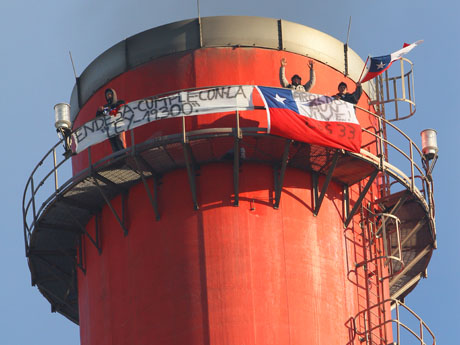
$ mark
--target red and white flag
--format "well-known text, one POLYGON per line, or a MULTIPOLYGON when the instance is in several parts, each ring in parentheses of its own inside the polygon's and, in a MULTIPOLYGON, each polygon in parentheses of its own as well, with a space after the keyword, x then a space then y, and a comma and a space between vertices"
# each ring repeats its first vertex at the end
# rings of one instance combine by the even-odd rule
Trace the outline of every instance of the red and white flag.
POLYGON ((361 81, 363 83, 376 77, 381 74, 390 67, 393 62, 399 59, 403 56, 409 52, 418 45, 424 41, 420 40, 416 42, 411 44, 404 43, 403 48, 391 54, 383 56, 370 58, 370 62, 369 69, 367 73, 361 81))
POLYGON ((353 104, 339 100, 335 100, 331 97, 313 94, 287 89, 265 87, 259 86, 258 88, 265 102, 269 116, 269 133, 276 135, 303 142, 347 150, 360 153, 362 130, 356 117, 353 104))

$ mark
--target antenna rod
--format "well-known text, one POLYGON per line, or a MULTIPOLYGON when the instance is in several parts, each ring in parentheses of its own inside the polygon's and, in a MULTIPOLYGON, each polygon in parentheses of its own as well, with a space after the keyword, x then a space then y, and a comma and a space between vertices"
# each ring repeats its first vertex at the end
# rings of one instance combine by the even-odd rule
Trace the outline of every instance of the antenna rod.
POLYGON ((71 52, 69 49, 69 54, 73 70, 74 74, 76 80, 78 80, 78 79, 75 68, 71 52))
POLYGON ((203 47, 202 29, 201 22, 200 9, 200 5, 199 0, 197 0, 197 6, 198 16, 199 34, 199 38, 200 48, 203 47))
POLYGON ((363 75, 365 69, 367 65, 367 63, 369 59, 370 56, 368 54, 368 56, 365 63, 363 67, 363 69, 360 76, 358 80, 358 82, 361 82, 361 79, 363 75))
POLYGON ((344 47, 344 58, 345 68, 344 75, 347 76, 348 76, 348 44, 350 31, 351 25, 351 16, 350 16, 348 28, 346 44, 345 42, 344 47))
POLYGON ((347 39, 346 44, 348 47, 349 37, 351 25, 351 21, 352 17, 350 16, 349 20, 349 24, 348 28, 347 39))

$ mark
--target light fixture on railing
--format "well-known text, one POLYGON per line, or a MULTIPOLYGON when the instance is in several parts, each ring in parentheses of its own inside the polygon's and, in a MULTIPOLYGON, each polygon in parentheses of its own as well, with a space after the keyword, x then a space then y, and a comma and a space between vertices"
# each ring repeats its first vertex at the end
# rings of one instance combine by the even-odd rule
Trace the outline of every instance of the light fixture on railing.
POLYGON ((55 116, 55 126, 59 136, 63 139, 64 149, 65 150, 64 155, 67 159, 72 153, 71 148, 71 126, 72 126, 70 118, 70 105, 66 103, 59 103, 54 106, 55 116))
POLYGON ((436 130, 432 129, 426 129, 421 132, 422 148, 423 158, 423 165, 426 171, 427 175, 431 178, 431 174, 438 157, 437 134, 436 130))

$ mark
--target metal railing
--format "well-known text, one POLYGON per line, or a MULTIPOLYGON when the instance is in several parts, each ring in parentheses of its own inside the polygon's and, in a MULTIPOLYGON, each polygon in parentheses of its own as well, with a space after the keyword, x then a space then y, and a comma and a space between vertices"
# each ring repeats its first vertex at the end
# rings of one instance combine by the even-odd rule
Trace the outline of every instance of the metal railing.
MULTIPOLYGON (((390 186, 397 182, 425 201, 426 205, 430 211, 430 215, 434 218, 434 205, 432 195, 432 182, 425 176, 425 172, 416 162, 416 158, 422 161, 423 157, 422 151, 418 147, 405 133, 389 121, 366 109, 356 106, 357 110, 365 113, 371 116, 375 125, 367 128, 362 128, 363 134, 368 134, 373 138, 370 142, 364 143, 360 153, 348 153, 351 155, 372 163, 380 170, 393 178, 390 186), (384 151, 385 144, 394 149, 403 159, 404 171, 389 163, 388 155, 384 151), (387 131, 393 132, 389 136, 395 135, 397 139, 405 141, 408 146, 405 150, 388 140, 384 134, 384 126, 387 131)), ((70 184, 85 174, 87 170, 81 171, 72 177, 70 160, 66 158, 59 161, 61 140, 48 151, 33 170, 26 184, 23 197, 23 211, 24 233, 27 254, 30 236, 37 221, 49 203, 55 198, 70 184), (60 186, 58 180, 67 181, 60 186), (41 194, 46 195, 39 198, 41 194), (41 202, 40 207, 36 206, 41 202)), ((235 130, 239 132, 237 115, 234 128, 225 128, 225 134, 222 128, 211 128, 186 132, 184 126, 182 134, 154 138, 139 145, 146 147, 153 144, 157 145, 163 141, 182 142, 185 134, 191 142, 196 139, 205 137, 211 133, 221 132, 221 135, 234 136, 235 130)), ((124 151, 119 151, 100 160, 97 164, 101 164, 124 154, 124 151)), ((259 135, 268 135, 265 128, 252 128, 252 132, 257 131, 259 135)), ((192 89, 177 90, 154 96, 157 97, 192 89)), ((88 151, 90 166, 91 164, 91 147, 88 151)), ((253 111, 262 110, 266 112, 265 108, 257 108, 253 111)), ((131 146, 136 145, 132 136, 131 146)), ((252 135, 246 131, 243 135, 252 135)), ((132 150, 128 147, 125 151, 132 150)))
POLYGON ((353 322, 355 334, 359 337, 359 340, 367 345, 387 345, 394 341, 397 345, 414 344, 414 340, 421 345, 436 345, 436 340, 434 334, 424 321, 411 309, 403 303, 395 299, 387 299, 381 302, 361 311, 354 317, 353 322), (392 315, 383 322, 376 324, 372 324, 369 320, 374 309, 377 310, 384 308, 385 305, 391 305, 392 315), (402 320, 402 309, 405 315, 404 320, 402 320), (359 329, 358 324, 364 325, 359 329), (414 326, 418 328, 414 331, 414 326))
POLYGON ((387 69, 383 75, 378 76, 375 83, 377 99, 368 104, 375 106, 379 114, 383 116, 389 121, 399 121, 410 117, 414 115, 416 110, 414 86, 414 76, 413 63, 409 60, 405 58, 400 58, 400 74, 394 77, 389 77, 387 69), (389 110, 388 105, 393 104, 394 108, 394 112, 389 110), (402 111, 400 107, 404 105, 404 115, 399 115, 402 111), (404 64, 409 65, 408 69, 405 69, 404 64))
POLYGON ((389 121, 368 110, 358 106, 354 106, 358 109, 374 117, 376 121, 375 127, 362 128, 363 133, 369 134, 374 140, 364 144, 365 147, 374 145, 377 155, 372 154, 369 150, 362 149, 360 155, 364 156, 378 163, 379 169, 387 173, 393 180, 388 183, 390 187, 397 183, 401 184, 413 193, 419 196, 420 199, 424 200, 429 211, 431 217, 434 218, 434 203, 432 195, 433 188, 432 182, 426 175, 425 169, 423 167, 424 155, 420 149, 408 135, 389 121), (389 153, 400 155, 394 160, 400 159, 409 163, 409 169, 405 172, 390 163, 389 153), (387 137, 392 137, 402 142, 406 149, 405 150, 393 142, 387 139, 387 137), (422 163, 417 164, 416 159, 422 163), (386 133, 386 135, 381 134, 386 133))
POLYGON ((370 234, 371 238, 366 240, 365 243, 369 243, 369 245, 374 245, 377 241, 382 240, 383 250, 382 255, 372 257, 366 260, 356 263, 356 269, 361 267, 366 268, 369 263, 383 260, 384 264, 388 271, 388 275, 378 278, 381 280, 390 278, 401 272, 404 267, 404 264, 402 256, 401 235, 400 230, 400 222, 399 218, 391 214, 383 213, 378 214, 372 215, 380 220, 376 224, 380 224, 376 230, 370 234), (390 224, 394 226, 394 229, 390 228, 390 224))

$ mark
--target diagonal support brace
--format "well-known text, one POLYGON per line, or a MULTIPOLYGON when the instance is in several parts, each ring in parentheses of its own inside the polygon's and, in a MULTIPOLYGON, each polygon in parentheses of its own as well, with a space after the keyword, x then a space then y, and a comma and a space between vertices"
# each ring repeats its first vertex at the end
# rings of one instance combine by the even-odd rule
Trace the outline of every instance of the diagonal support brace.
POLYGON ((278 169, 275 168, 275 174, 274 178, 275 186, 275 197, 274 208, 277 209, 279 208, 280 201, 282 189, 283 187, 284 177, 288 161, 288 159, 289 151, 292 140, 286 140, 283 154, 281 162, 281 168, 278 174, 278 169))
POLYGON ((196 210, 200 209, 199 208, 197 201, 196 189, 195 172, 194 165, 193 167, 190 145, 186 142, 183 143, 183 148, 186 167, 190 186, 191 190, 193 203, 195 211, 196 210))
MULTIPOLYGON (((96 177, 92 176, 95 184, 97 188, 101 194, 106 203, 115 217, 116 219, 123 231, 125 236, 127 236, 128 232, 122 220, 118 215, 116 211, 108 198, 100 186, 98 181, 96 177)), ((124 202, 122 202, 122 207, 124 210, 124 202)))
POLYGON ((103 253, 102 252, 102 249, 100 244, 99 227, 99 213, 95 213, 95 224, 96 228, 95 231, 96 237, 95 239, 88 233, 86 229, 78 220, 68 208, 64 203, 63 207, 72 220, 80 230, 81 233, 86 235, 90 241, 96 248, 97 249, 99 254, 103 253))
POLYGON ((160 219, 160 215, 158 207, 158 179, 157 175, 150 166, 143 158, 136 155, 137 156, 133 156, 134 160, 135 160, 138 171, 137 172, 140 176, 143 183, 148 196, 150 202, 154 211, 156 220, 159 221, 160 219), (146 179, 145 175, 140 167, 139 160, 148 167, 152 175, 154 184, 154 194, 152 195, 151 191, 146 179))
POLYGON ((363 190, 361 192, 359 197, 358 198, 349 214, 344 223, 344 227, 347 228, 351 220, 356 212, 360 206, 364 198, 375 179, 379 171, 377 168, 371 175, 363 190))
MULTIPOLYGON (((409 196, 409 191, 406 191, 399 199, 389 212, 385 212, 388 214, 392 215, 396 215, 396 214, 398 211, 404 204, 408 198, 409 196)), ((376 233, 378 233, 381 231, 382 227, 382 225, 378 228, 376 233)))
POLYGON ((316 188, 314 188, 315 192, 315 203, 314 216, 317 216, 321 207, 323 200, 328 188, 328 186, 332 178, 333 173, 337 164, 339 156, 339 151, 337 150, 334 155, 325 180, 323 186, 321 190, 321 193, 318 198, 317 191, 317 182, 316 184, 316 188))

